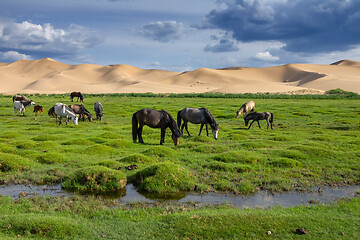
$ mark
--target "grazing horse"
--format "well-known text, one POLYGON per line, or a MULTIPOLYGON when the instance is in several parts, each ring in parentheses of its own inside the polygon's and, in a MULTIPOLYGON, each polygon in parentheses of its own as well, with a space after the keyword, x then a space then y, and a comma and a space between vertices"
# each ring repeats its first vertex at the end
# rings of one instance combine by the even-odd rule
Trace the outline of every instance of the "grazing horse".
POLYGON ((273 114, 269 112, 264 112, 260 113, 256 112, 253 112, 244 117, 245 122, 245 126, 247 126, 249 121, 252 120, 253 120, 250 124, 248 128, 249 130, 254 121, 257 121, 259 128, 261 129, 259 122, 259 120, 265 120, 266 118, 267 124, 267 129, 269 128, 269 124, 271 125, 271 129, 273 129, 273 114))
POLYGON ((102 120, 103 112, 103 107, 101 103, 100 102, 96 102, 95 104, 94 102, 94 110, 96 113, 97 120, 101 121, 102 120))
POLYGON ((37 116, 38 112, 42 113, 43 111, 43 106, 37 105, 34 106, 34 111, 32 112, 35 112, 35 116, 37 116))
POLYGON ((178 126, 181 127, 181 132, 183 132, 184 126, 189 136, 191 136, 188 130, 188 128, 187 123, 190 122, 194 124, 201 124, 200 130, 198 135, 200 136, 203 127, 205 124, 206 128, 207 136, 209 136, 208 131, 208 124, 210 124, 213 136, 216 141, 218 137, 218 135, 219 127, 213 116, 207 108, 194 108, 188 107, 178 112, 177 119, 178 126), (181 126, 181 120, 185 121, 184 122, 181 126))
POLYGON ((12 99, 14 101, 12 102, 19 101, 29 101, 29 99, 28 99, 23 95, 14 95, 12 99))
POLYGON ((83 96, 81 93, 82 92, 71 92, 70 97, 70 98, 73 103, 73 98, 76 97, 77 97, 77 101, 79 101, 79 97, 82 102, 83 102, 84 97, 83 96))
POLYGON ((255 108, 255 103, 254 101, 250 101, 248 102, 243 104, 237 112, 237 114, 236 118, 239 118, 244 111, 244 115, 245 115, 249 112, 254 112, 255 108))
POLYGON ((15 114, 17 115, 21 115, 25 116, 25 110, 27 106, 31 105, 35 105, 35 101, 34 103, 32 100, 29 100, 25 101, 14 101, 13 105, 15 114))
POLYGON ((85 121, 85 115, 87 116, 90 122, 92 122, 92 114, 83 106, 85 105, 68 105, 69 108, 73 110, 73 112, 80 115, 80 120, 82 116, 83 121, 85 121))
POLYGON ((146 125, 152 128, 161 128, 161 137, 160 144, 163 145, 166 131, 169 127, 172 132, 172 138, 175 146, 179 144, 179 138, 181 135, 181 133, 176 122, 170 114, 164 110, 160 111, 149 109, 144 108, 134 113, 132 117, 132 130, 133 140, 135 143, 138 137, 140 143, 143 143, 142 132, 143 126, 146 125))
POLYGON ((53 108, 54 108, 54 110, 52 114, 50 111, 51 109, 49 111, 49 116, 53 116, 53 113, 55 114, 56 118, 56 122, 59 126, 62 122, 62 117, 66 117, 66 126, 67 124, 69 115, 71 117, 74 124, 77 125, 78 125, 78 116, 68 107, 64 104, 60 103, 56 103, 53 108), (58 117, 60 117, 60 121, 58 118, 58 117), (58 119, 59 120, 59 124, 58 121, 58 119))

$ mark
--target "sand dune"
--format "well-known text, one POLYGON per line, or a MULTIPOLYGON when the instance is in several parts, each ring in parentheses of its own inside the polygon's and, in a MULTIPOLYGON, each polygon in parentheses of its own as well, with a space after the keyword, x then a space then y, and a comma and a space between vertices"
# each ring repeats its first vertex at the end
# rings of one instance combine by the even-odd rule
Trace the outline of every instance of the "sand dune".
POLYGON ((299 90, 303 91, 320 92, 331 89, 337 88, 360 93, 360 62, 349 60, 343 60, 327 65, 303 64, 288 64, 279 66, 264 68, 232 67, 220 69, 214 69, 202 68, 182 73, 152 69, 142 69, 128 65, 112 65, 106 66, 87 64, 71 65, 58 62, 48 58, 37 60, 21 60, 11 63, 0 63, 0 93, 6 94, 23 93, 68 93, 74 91, 80 91, 84 93, 128 93, 132 92, 139 93, 147 92, 160 93, 194 93, 209 92, 240 93, 273 92, 291 92, 299 90))

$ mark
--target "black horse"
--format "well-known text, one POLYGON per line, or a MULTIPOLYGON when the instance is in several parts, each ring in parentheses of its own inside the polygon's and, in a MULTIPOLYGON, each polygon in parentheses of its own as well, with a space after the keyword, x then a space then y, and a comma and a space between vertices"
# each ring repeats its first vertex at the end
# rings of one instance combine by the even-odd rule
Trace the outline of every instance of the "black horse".
POLYGON ((172 138, 175 146, 179 144, 179 138, 181 135, 181 133, 176 122, 170 114, 164 110, 160 111, 149 109, 144 108, 134 113, 132 117, 132 130, 133 140, 135 143, 138 137, 140 143, 143 143, 142 132, 143 126, 146 125, 152 128, 161 128, 161 137, 160 144, 162 145, 164 142, 165 133, 168 126, 172 132, 172 138))
POLYGON ((248 128, 249 130, 254 121, 257 121, 259 128, 261 129, 259 122, 259 120, 265 120, 266 118, 267 124, 267 129, 269 128, 269 124, 271 125, 271 129, 273 129, 273 114, 269 112, 263 112, 261 113, 255 112, 249 114, 244 117, 245 122, 245 126, 247 126, 249 121, 252 120, 253 120, 250 124, 248 128))
POLYGON ((77 101, 79 101, 79 98, 83 103, 84 96, 80 93, 82 92, 71 92, 70 97, 71 101, 73 101, 73 98, 76 97, 77 97, 77 101))
POLYGON ((102 120, 103 112, 103 107, 101 103, 100 102, 96 102, 95 104, 94 102, 94 110, 96 113, 97 120, 101 121, 102 120))
POLYGON ((206 128, 207 136, 209 136, 208 131, 208 124, 210 124, 214 139, 217 140, 218 136, 219 126, 211 113, 207 108, 195 108, 187 107, 178 112, 177 119, 178 126, 181 127, 181 132, 183 132, 184 126, 189 136, 191 136, 188 130, 188 128, 187 123, 190 122, 194 124, 201 124, 199 133, 198 135, 200 136, 203 127, 205 124, 206 128), (182 125, 180 124, 183 119, 184 123, 182 125))

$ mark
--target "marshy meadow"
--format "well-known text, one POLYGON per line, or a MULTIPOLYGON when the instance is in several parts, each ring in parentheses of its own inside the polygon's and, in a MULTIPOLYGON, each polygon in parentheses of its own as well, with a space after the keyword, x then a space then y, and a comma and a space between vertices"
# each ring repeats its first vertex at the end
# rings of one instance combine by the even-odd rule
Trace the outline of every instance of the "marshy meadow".
POLYGON ((205 239, 277 238, 288 239, 303 238, 295 229, 302 228, 307 230, 306 238, 315 239, 351 239, 358 236, 360 227, 359 197, 340 200, 330 204, 317 203, 310 206, 278 207, 267 209, 238 209, 228 204, 210 205, 157 203, 152 205, 136 202, 124 205, 115 201, 112 196, 122 196, 126 184, 133 184, 140 192, 161 194, 185 192, 194 192, 205 194, 211 192, 236 194, 240 196, 261 191, 277 192, 300 191, 312 191, 322 186, 359 185, 360 173, 360 95, 336 92, 328 95, 219 94, 85 94, 83 105, 93 114, 94 121, 80 120, 77 126, 71 122, 57 126, 55 118, 48 117, 47 111, 56 103, 72 104, 68 94, 28 95, 35 103, 43 106, 44 112, 35 116, 31 105, 26 109, 25 116, 15 116, 11 96, 0 94, 0 181, 2 185, 21 184, 61 184, 63 189, 77 194, 71 197, 34 196, 15 199, 0 195, 0 238, 5 239, 20 238, 79 239, 205 239), (133 142, 131 120, 133 113, 143 108, 167 110, 176 121, 177 113, 185 107, 205 107, 209 109, 219 125, 218 139, 214 140, 210 129, 207 137, 205 128, 198 137, 200 125, 188 124, 191 137, 186 132, 181 136, 179 145, 174 146, 169 129, 166 134, 164 144, 160 145, 160 129, 153 129, 145 126, 143 130, 143 144, 133 142), (237 119, 235 114, 241 105, 250 100, 256 101, 256 112, 272 112, 274 117, 273 130, 266 128, 266 121, 260 121, 261 129, 254 123, 250 129, 245 127, 243 116, 237 119), (104 108, 102 122, 95 119, 94 102, 101 102, 104 108))

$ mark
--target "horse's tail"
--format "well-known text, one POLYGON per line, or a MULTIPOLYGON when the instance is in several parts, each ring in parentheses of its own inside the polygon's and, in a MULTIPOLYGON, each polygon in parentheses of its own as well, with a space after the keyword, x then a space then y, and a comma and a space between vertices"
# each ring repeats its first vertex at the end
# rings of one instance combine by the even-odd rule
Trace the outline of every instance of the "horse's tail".
POLYGON ((136 117, 136 113, 134 113, 132 117, 132 130, 133 142, 136 142, 138 133, 138 121, 136 117))
POLYGON ((181 114, 182 110, 180 110, 179 112, 178 110, 177 119, 177 124, 179 128, 181 127, 181 123, 182 119, 181 114))
POLYGON ((55 117, 54 107, 53 107, 49 109, 48 112, 48 116, 53 117, 55 117))
POLYGON ((270 118, 270 122, 273 123, 273 113, 270 113, 271 117, 270 118))

